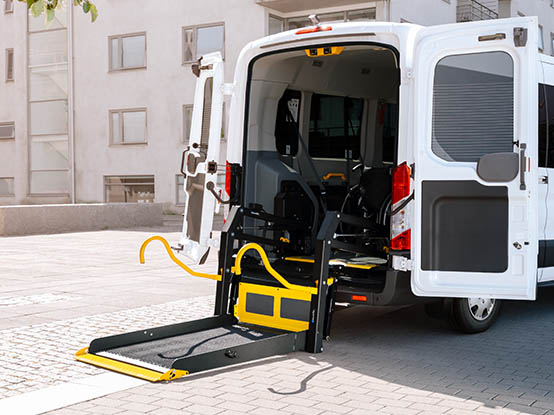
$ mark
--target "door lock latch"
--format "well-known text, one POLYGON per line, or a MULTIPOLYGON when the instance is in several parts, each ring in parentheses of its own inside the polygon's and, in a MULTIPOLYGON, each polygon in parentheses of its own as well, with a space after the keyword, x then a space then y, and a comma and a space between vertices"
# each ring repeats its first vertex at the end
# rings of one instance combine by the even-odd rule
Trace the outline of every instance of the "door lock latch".
POLYGON ((207 173, 210 174, 216 174, 217 172, 217 168, 218 166, 216 161, 209 161, 207 165, 207 173))
POLYGON ((517 241, 513 243, 513 246, 518 250, 522 249, 522 245, 518 242, 517 241))

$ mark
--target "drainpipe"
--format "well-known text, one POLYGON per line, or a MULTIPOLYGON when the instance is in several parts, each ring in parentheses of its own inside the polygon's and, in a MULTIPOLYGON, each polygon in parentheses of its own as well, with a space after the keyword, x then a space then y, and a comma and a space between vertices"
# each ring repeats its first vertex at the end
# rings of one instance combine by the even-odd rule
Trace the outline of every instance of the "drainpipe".
POLYGON ((70 148, 70 159, 71 193, 71 203, 76 204, 76 188, 75 165, 75 150, 74 127, 74 76, 73 41, 73 3, 69 1, 67 6, 69 10, 68 17, 68 26, 67 30, 68 36, 68 136, 70 148))

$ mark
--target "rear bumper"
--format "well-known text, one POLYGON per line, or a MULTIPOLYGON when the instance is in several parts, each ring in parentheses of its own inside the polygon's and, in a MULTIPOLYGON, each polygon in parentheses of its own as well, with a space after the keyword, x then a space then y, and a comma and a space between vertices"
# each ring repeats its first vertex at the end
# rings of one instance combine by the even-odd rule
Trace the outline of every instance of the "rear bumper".
POLYGON ((336 296, 336 302, 341 302, 355 304, 360 304, 380 306, 391 305, 408 305, 426 301, 425 298, 415 296, 411 290, 410 279, 411 273, 407 272, 392 270, 387 270, 386 275, 385 284, 383 290, 379 292, 372 292, 363 288, 338 284, 336 296), (356 298, 365 297, 365 300, 353 300, 351 296, 357 296, 356 298))

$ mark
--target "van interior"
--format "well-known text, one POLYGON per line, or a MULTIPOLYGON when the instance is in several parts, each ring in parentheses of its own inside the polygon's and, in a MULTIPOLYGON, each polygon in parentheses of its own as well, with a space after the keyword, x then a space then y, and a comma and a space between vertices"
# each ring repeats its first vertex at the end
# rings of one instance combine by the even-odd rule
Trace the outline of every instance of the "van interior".
MULTIPOLYGON (((373 284, 377 290, 383 286, 390 238, 389 222, 392 186, 391 173, 397 161, 399 68, 397 53, 390 48, 374 44, 334 45, 293 50, 265 55, 257 59, 251 66, 243 179, 243 205, 280 217, 296 220, 307 226, 301 228, 282 226, 250 218, 244 223, 249 232, 282 243, 265 247, 274 267, 290 278, 302 279, 310 277, 316 238, 327 212, 334 211, 367 219, 363 227, 341 224, 335 238, 364 247, 364 254, 334 250, 332 260, 334 276, 353 283, 373 284)), ((251 275, 264 272, 258 258, 253 256, 246 263, 251 275)))

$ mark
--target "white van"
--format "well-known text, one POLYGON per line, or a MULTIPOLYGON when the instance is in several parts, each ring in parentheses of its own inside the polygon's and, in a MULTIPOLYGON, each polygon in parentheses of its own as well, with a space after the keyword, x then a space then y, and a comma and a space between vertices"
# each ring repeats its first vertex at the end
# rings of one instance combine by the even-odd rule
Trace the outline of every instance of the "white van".
MULTIPOLYGON (((313 27, 273 35, 248 44, 240 53, 232 85, 223 83, 223 63, 219 54, 208 55, 192 68, 198 76, 190 145, 182 156, 185 179, 185 218, 179 252, 201 264, 210 248, 219 249, 219 272, 231 275, 230 258, 248 241, 262 246, 275 270, 297 284, 334 278, 329 303, 393 305, 442 300, 440 307, 463 332, 477 332, 487 329, 498 315, 501 299, 535 300, 537 286, 554 280, 554 190, 548 176, 554 165, 554 59, 538 53, 538 19, 529 17, 425 27, 409 24, 370 22, 318 24, 315 16, 313 27), (217 188, 224 95, 230 95, 225 191, 217 188), (220 240, 212 235, 213 215, 221 201, 232 206, 220 240)), ((243 276, 260 281, 265 270, 257 255, 243 260, 243 276)), ((228 307, 229 283, 218 282, 216 314, 228 307)), ((436 304, 427 307, 430 312, 439 308, 436 304)))

